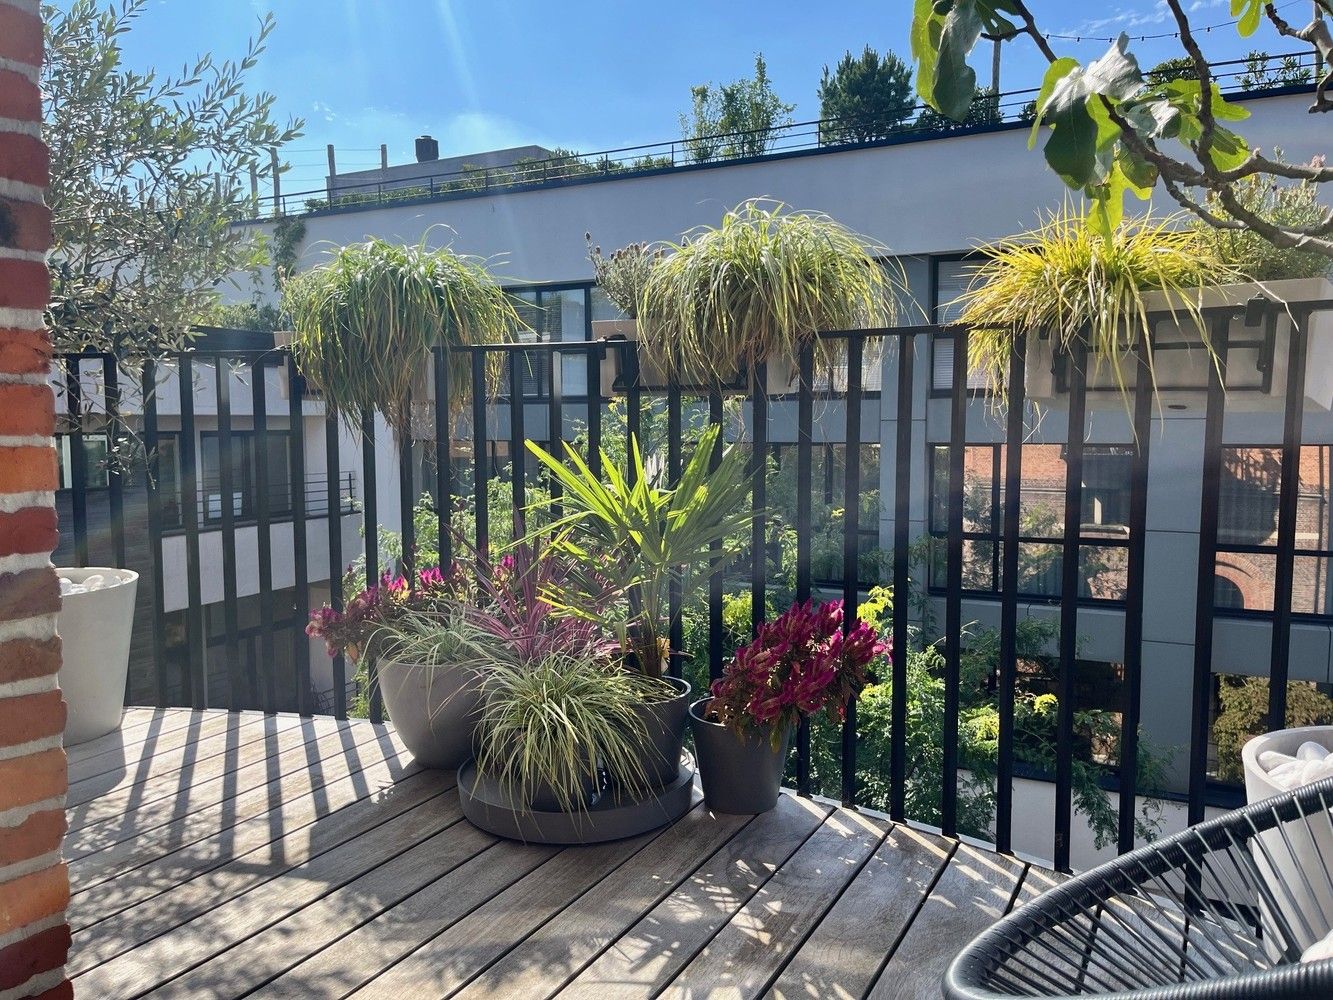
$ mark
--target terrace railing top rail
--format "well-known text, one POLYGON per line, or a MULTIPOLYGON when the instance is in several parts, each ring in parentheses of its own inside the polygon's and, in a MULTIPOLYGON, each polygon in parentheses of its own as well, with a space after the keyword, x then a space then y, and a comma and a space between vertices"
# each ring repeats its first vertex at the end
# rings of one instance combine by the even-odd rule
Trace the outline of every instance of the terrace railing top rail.
MULTIPOLYGON (((240 221, 258 222, 271 215, 335 213, 393 203, 447 199, 518 188, 546 187, 572 182, 755 161, 801 153, 855 149, 1029 125, 1037 87, 994 93, 982 90, 974 102, 976 119, 957 124, 938 117, 925 105, 911 105, 885 120, 813 119, 764 129, 717 133, 579 153, 573 152, 526 160, 507 166, 464 166, 454 171, 418 173, 388 176, 378 169, 331 176, 324 187, 264 195, 252 201, 254 218, 240 221), (371 173, 381 175, 367 180, 351 179, 371 173)), ((1230 97, 1301 93, 1313 89, 1314 56, 1308 51, 1264 55, 1260 69, 1268 78, 1257 78, 1250 58, 1217 61, 1209 64, 1218 83, 1230 97), (1291 82, 1294 69, 1301 82, 1291 82)))

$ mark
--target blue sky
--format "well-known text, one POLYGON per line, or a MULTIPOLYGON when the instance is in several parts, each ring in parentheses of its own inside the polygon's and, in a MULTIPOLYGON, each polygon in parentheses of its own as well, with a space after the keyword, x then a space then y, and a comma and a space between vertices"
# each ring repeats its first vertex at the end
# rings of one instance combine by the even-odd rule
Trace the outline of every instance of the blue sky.
MULTIPOLYGON (((177 67, 202 50, 220 57, 240 54, 262 11, 272 9, 279 23, 252 84, 275 92, 281 114, 305 118, 307 134, 287 154, 293 168, 283 181, 288 192, 323 185, 325 142, 336 144, 340 170, 378 165, 378 144, 388 143, 391 163, 411 160, 412 138, 424 132, 437 136, 444 156, 528 143, 591 151, 676 138, 693 83, 727 81, 750 72, 755 51, 763 51, 778 95, 796 105, 797 120, 818 118, 817 86, 823 65, 866 44, 908 55, 909 0, 844 0, 816 4, 803 0, 674 0, 669 3, 400 0, 155 0, 125 40, 127 62, 136 67, 177 67)), ((1161 0, 1095 4, 1039 0, 1031 4, 1044 30, 1083 39, 1053 41, 1059 50, 1090 60, 1106 48, 1104 38, 1123 30, 1134 36, 1170 31, 1174 23, 1161 0)), ((1282 53, 1295 48, 1264 25, 1253 39, 1241 40, 1230 27, 1202 35, 1210 58, 1235 58, 1254 47, 1282 53)), ((1042 68, 1029 43, 1006 45, 1001 87, 1006 90, 1036 85, 1042 68)), ((1229 20, 1228 0, 1192 0, 1192 18, 1199 27, 1229 20)), ((1144 64, 1179 53, 1178 42, 1162 39, 1133 43, 1144 64)), ((1306 19, 1309 4, 1281 3, 1290 20, 1306 19)), ((975 61, 988 80, 989 57, 975 61)))

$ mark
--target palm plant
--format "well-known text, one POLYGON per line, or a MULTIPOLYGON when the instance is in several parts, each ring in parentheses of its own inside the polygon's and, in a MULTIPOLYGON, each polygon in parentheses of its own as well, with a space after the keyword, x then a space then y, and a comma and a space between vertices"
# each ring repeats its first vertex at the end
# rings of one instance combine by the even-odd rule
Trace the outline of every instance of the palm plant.
POLYGON ((817 367, 828 372, 837 362, 837 345, 814 339, 819 331, 878 327, 894 321, 894 282, 879 259, 888 252, 823 214, 788 211, 782 204, 752 199, 725 214, 719 228, 701 227, 687 234, 681 244, 665 244, 665 255, 654 265, 639 298, 639 340, 648 360, 689 385, 727 382, 761 362, 776 360, 794 361, 803 345, 815 342, 817 367))
POLYGON ((719 572, 740 551, 734 539, 749 526, 755 515, 749 504, 748 454, 736 446, 727 447, 715 469, 710 467, 722 427, 707 427, 674 487, 664 486, 647 472, 637 438, 631 438, 629 459, 635 475, 631 481, 603 451, 601 476, 594 473, 576 449, 566 444, 564 463, 531 441, 526 446, 560 483, 562 515, 542 530, 553 534, 549 551, 566 556, 578 569, 547 590, 546 599, 565 614, 594 620, 617 634, 623 647, 644 674, 659 677, 669 636, 668 593, 672 580, 680 583, 683 606, 707 581, 706 567, 719 572), (596 599, 610 591, 628 604, 628 609, 596 599))
POLYGON ((597 787, 601 768, 614 775, 619 786, 633 795, 648 788, 642 757, 646 730, 637 707, 657 695, 652 680, 605 662, 556 651, 528 665, 497 660, 482 674, 482 706, 476 760, 479 771, 497 780, 505 794, 517 805, 571 812, 587 807, 588 792, 597 787))
MULTIPOLYGON (((292 350, 302 374, 321 395, 330 410, 351 421, 378 408, 401 436, 410 429, 409 399, 414 379, 429 366, 431 348, 439 344, 447 348, 510 341, 520 323, 512 302, 489 275, 480 259, 460 255, 447 248, 431 250, 423 239, 417 245, 400 245, 376 238, 335 249, 329 261, 286 282, 282 304, 293 320, 292 350)), ((450 351, 451 384, 462 388, 471 384, 470 361, 465 351, 450 351)), ((459 391, 451 397, 460 406, 466 395, 459 391)))
MULTIPOLYGON (((1032 331, 1051 336, 1056 350, 1068 352, 1079 338, 1085 337, 1095 371, 1109 364, 1122 397, 1130 391, 1122 361, 1137 347, 1140 332, 1148 329, 1147 293, 1165 292, 1173 310, 1195 327, 1210 358, 1215 356, 1199 307, 1199 288, 1243 279, 1240 269, 1219 257, 1214 245, 1193 229, 1181 228, 1179 217, 1154 218, 1148 215, 1123 222, 1107 240, 1089 224, 1086 212, 1066 206, 1048 216, 1037 229, 983 248, 985 259, 978 265, 967 290, 958 300, 963 306, 959 322, 972 328, 969 337, 969 365, 984 375, 997 399, 1005 401, 1008 365, 1015 337, 1032 331)), ((1145 358, 1151 370, 1153 358, 1150 345, 1145 358)))

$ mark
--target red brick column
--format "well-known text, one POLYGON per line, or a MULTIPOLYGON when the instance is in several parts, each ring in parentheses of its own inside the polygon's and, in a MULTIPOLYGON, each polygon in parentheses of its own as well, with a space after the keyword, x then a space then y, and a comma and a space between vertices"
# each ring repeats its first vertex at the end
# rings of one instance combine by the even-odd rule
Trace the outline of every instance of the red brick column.
POLYGON ((50 292, 44 256, 50 245, 50 216, 42 201, 48 177, 47 150, 41 139, 38 76, 42 53, 42 28, 37 0, 0 0, 0 999, 72 997, 63 969, 71 937, 64 913, 69 895, 67 870, 61 859, 67 772, 62 740, 65 712, 57 681, 61 647, 55 633, 60 589, 49 558, 55 542, 54 491, 57 483, 54 444, 54 397, 47 381, 52 347, 41 317, 50 292))

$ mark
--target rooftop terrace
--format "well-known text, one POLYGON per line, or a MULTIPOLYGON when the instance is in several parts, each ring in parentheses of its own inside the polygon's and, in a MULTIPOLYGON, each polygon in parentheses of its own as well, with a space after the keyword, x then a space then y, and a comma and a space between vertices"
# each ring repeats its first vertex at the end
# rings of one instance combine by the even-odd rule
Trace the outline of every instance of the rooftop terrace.
POLYGON ((385 997, 918 997, 935 995, 946 964, 976 933, 1062 878, 1049 871, 877 816, 786 793, 775 811, 754 817, 712 815, 700 802, 675 825, 630 840, 566 849, 498 840, 463 820, 452 775, 417 768, 389 725, 244 712, 128 709, 122 731, 70 750, 71 976, 78 994, 102 998, 273 995, 385 997))

